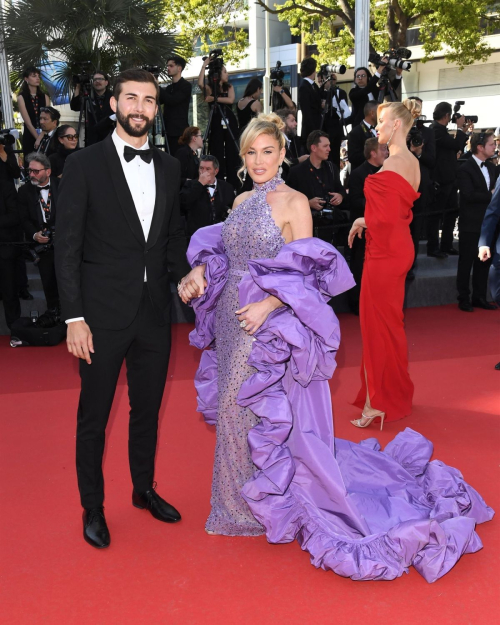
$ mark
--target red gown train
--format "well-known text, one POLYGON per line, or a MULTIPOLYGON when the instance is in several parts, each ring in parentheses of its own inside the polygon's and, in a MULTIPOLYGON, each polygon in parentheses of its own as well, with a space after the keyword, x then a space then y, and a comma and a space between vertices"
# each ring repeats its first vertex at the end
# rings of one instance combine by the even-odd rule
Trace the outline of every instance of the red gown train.
POLYGON ((366 252, 361 287, 360 316, 363 350, 361 369, 361 388, 353 405, 363 408, 366 400, 365 367, 371 407, 385 412, 385 421, 394 421, 410 415, 414 388, 408 372, 408 351, 404 323, 403 307, 406 276, 414 261, 414 248, 409 227, 412 217, 412 206, 419 195, 401 175, 389 170, 369 176, 365 183, 366 252))

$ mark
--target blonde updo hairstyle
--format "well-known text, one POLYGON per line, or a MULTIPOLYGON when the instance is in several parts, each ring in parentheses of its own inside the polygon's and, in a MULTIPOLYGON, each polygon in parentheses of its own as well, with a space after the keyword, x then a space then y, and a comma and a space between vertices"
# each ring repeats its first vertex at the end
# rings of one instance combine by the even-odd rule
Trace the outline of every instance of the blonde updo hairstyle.
POLYGON ((392 119, 401 119, 403 130, 409 131, 414 122, 421 114, 421 105, 418 100, 406 99, 401 102, 381 103, 377 110, 378 117, 384 110, 390 113, 392 119))
POLYGON ((285 125, 284 121, 279 116, 274 113, 267 114, 261 113, 250 121, 241 136, 240 141, 240 157, 243 163, 237 173, 240 180, 243 180, 242 175, 245 168, 245 156, 255 140, 262 134, 269 135, 277 141, 280 152, 286 145, 286 140, 284 135, 285 125))

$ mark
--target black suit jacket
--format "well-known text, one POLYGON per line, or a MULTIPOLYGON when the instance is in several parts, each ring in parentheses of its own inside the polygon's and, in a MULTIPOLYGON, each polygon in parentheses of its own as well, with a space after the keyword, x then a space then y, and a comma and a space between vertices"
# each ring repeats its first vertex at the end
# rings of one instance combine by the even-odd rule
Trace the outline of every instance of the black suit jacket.
POLYGON ((175 158, 181 163, 181 187, 187 179, 197 179, 199 174, 199 158, 188 145, 183 145, 175 152, 175 158))
POLYGON ((322 97, 320 88, 311 84, 308 80, 303 79, 298 90, 298 95, 299 107, 302 113, 301 139, 305 143, 309 134, 314 130, 318 130, 321 125, 322 110, 321 101, 322 97))
POLYGON ((43 220, 40 204, 40 197, 38 187, 28 182, 21 186, 17 195, 18 210, 23 230, 29 243, 33 242, 33 238, 34 234, 47 227, 47 225, 55 225, 57 212, 59 179, 51 175, 50 181, 51 191, 51 214, 50 223, 46 224, 43 220))
POLYGON ((3 245, 1 243, 12 242, 20 242, 22 239, 22 233, 19 214, 17 208, 17 191, 9 185, 7 186, 0 184, 0 259, 11 259, 17 257, 20 252, 20 247, 3 245))
POLYGON ((188 231, 190 236, 200 228, 224 221, 227 217, 228 211, 232 206, 235 198, 235 191, 232 185, 221 179, 217 179, 217 185, 212 202, 207 188, 197 180, 187 180, 181 189, 180 198, 182 211, 186 215, 188 231))
POLYGON ((373 138, 373 136, 365 123, 361 123, 351 129, 351 131, 348 135, 348 157, 351 164, 351 171, 353 171, 365 162, 364 151, 365 143, 367 139, 373 138))
POLYGON ((192 88, 191 83, 181 77, 177 83, 173 83, 160 89, 160 104, 164 104, 164 118, 166 133, 171 136, 180 136, 189 125, 188 114, 192 88))
POLYGON ((492 190, 494 189, 496 181, 496 171, 494 165, 486 161, 486 166, 488 170, 490 178, 490 184, 488 188, 484 177, 479 167, 474 159, 470 158, 459 168, 458 183, 460 192, 459 211, 459 231, 463 232, 480 233, 483 220, 488 206, 492 198, 492 190))
POLYGON ((170 289, 170 270, 177 281, 190 270, 186 260, 186 243, 180 220, 178 197, 180 166, 177 160, 153 147, 153 158, 156 186, 156 202, 147 242, 113 141, 111 136, 98 143, 68 157, 59 189, 57 227, 55 242, 56 271, 63 318, 84 317, 89 326, 106 329, 123 329, 130 325, 138 311, 144 286, 144 273, 146 268, 148 291, 160 323, 169 321, 172 295, 170 289))
POLYGON ((47 156, 54 154, 57 150, 60 143, 56 136, 57 128, 53 133, 51 137, 45 136, 40 143, 39 147, 37 152, 45 154, 47 156))
POLYGON ((350 219, 353 221, 360 217, 364 217, 365 205, 366 201, 364 191, 364 186, 366 179, 369 175, 375 174, 380 168, 373 165, 367 161, 364 161, 356 170, 352 171, 349 180, 348 187, 349 191, 348 198, 349 196, 350 219))
POLYGON ((496 187, 490 203, 487 208, 484 216, 478 246, 486 246, 491 248, 496 238, 496 251, 500 256, 500 238, 499 234, 500 214, 500 182, 496 187))
MULTIPOLYGON (((110 105, 110 101, 112 94, 112 90, 106 90, 102 98, 98 98, 94 92, 92 103, 94 114, 88 111, 87 118, 86 136, 85 138, 86 146, 89 146, 105 138, 112 130, 114 126, 109 118, 113 113, 110 105)), ((80 94, 71 98, 70 105, 71 110, 76 111, 80 111, 83 101, 82 97, 80 94)))
MULTIPOLYGON (((315 173, 310 171, 312 166, 309 158, 290 169, 287 180, 287 185, 296 190, 304 194, 309 200, 315 197, 323 197, 319 194, 321 185, 320 186, 316 178, 315 173)), ((345 190, 340 180, 340 173, 336 165, 328 161, 322 161, 322 169, 326 174, 326 191, 340 193, 344 198, 346 194, 345 190)), ((345 208, 343 204, 340 207, 345 208)))
POLYGON ((436 149, 436 163, 433 174, 433 180, 442 185, 450 184, 455 182, 459 165, 457 159, 457 152, 463 151, 468 139, 467 135, 458 129, 455 138, 450 135, 446 126, 434 121, 431 127, 434 133, 436 149))

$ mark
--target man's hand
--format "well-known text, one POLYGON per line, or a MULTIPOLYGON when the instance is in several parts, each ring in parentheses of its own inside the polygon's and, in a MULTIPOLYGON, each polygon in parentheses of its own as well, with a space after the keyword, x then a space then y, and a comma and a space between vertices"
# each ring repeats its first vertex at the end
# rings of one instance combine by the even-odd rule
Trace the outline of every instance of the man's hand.
POLYGON ((85 360, 89 365, 91 362, 90 353, 94 354, 93 339, 92 334, 88 325, 83 321, 75 321, 67 324, 67 339, 66 339, 68 351, 76 357, 85 360))
POLYGON ((335 205, 339 205, 343 202, 343 197, 340 193, 330 192, 329 191, 329 195, 331 195, 330 204, 335 205))
POLYGON ((416 156, 420 156, 422 153, 423 148, 423 144, 419 146, 415 146, 412 144, 410 144, 410 151, 416 156))
POLYGON ((0 159, 4 162, 6 162, 8 157, 8 155, 3 144, 0 144, 0 159))
POLYGON ((210 172, 206 171, 202 171, 199 175, 198 181, 203 185, 205 186, 212 183, 211 182, 212 178, 210 172))
POLYGON ((465 116, 461 115, 461 116, 457 118, 456 122, 457 128, 463 130, 466 120, 465 116))
POLYGON ((43 133, 42 131, 38 136, 36 140, 34 145, 34 149, 37 149, 39 146, 42 140, 45 135, 44 131, 43 133))
POLYGON ((491 252, 489 247, 487 246, 481 246, 480 248, 479 246, 479 251, 478 258, 482 261, 484 262, 491 258, 491 252))
POLYGON ((47 237, 43 235, 43 231, 38 231, 40 232, 35 233, 34 237, 33 237, 35 241, 41 244, 45 244, 49 242, 50 241, 49 237, 47 237))
POLYGON ((366 223, 364 218, 359 218, 354 221, 348 236, 348 246, 352 249, 354 239, 357 235, 361 239, 363 235, 363 230, 366 229, 366 223))
POLYGON ((277 93, 281 93, 282 89, 283 91, 283 86, 280 86, 276 85, 274 86, 273 87, 273 91, 277 93))
POLYGON ((178 286, 178 292, 183 303, 187 304, 192 299, 203 295, 207 286, 207 282, 204 276, 206 264, 202 264, 192 269, 181 281, 178 286))
MULTIPOLYGON (((380 75, 382 73, 385 67, 384 65, 381 65, 377 67, 377 71, 380 75)), ((380 60, 383 61, 385 63, 387 63, 389 59, 387 58, 389 57, 385 56, 380 60)), ((369 79, 370 77, 368 76, 367 78, 369 79)))
POLYGON ((314 210, 321 211, 323 208, 325 202, 322 198, 318 197, 316 197, 308 201, 309 202, 310 208, 314 210))

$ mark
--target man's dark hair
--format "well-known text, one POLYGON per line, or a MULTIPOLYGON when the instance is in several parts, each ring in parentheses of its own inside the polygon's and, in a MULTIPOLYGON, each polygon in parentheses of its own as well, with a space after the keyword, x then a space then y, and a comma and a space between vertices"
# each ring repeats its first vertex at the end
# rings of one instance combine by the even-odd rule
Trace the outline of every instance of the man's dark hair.
POLYGON ((292 110, 288 108, 281 108, 283 109, 279 109, 274 113, 277 115, 285 122, 288 117, 290 115, 294 117, 294 119, 297 119, 297 115, 296 115, 295 111, 292 110))
POLYGON ((184 70, 186 65, 186 60, 182 57, 178 55, 173 55, 167 58, 167 64, 170 60, 171 61, 175 62, 176 65, 181 66, 182 70, 184 70))
POLYGON ((423 101, 420 97, 416 96, 411 96, 407 99, 412 100, 414 100, 420 102, 422 105, 423 101))
POLYGON ((356 68, 354 73, 354 77, 355 79, 358 72, 359 71, 365 71, 366 75, 367 75, 367 79, 369 79, 371 78, 371 74, 368 68, 361 66, 357 68, 356 68))
POLYGON ((58 126, 61 115, 59 111, 53 107, 49 106, 47 107, 45 106, 40 108, 40 113, 44 112, 48 113, 52 121, 56 121, 58 126))
POLYGON ((143 69, 138 68, 136 69, 129 69, 122 72, 117 76, 114 86, 113 95, 117 101, 122 90, 122 85, 127 82, 131 82, 150 83, 154 85, 156 89, 157 99, 158 101, 159 93, 159 87, 158 82, 154 76, 149 72, 143 69))
POLYGON ((480 145, 485 146, 486 142, 495 135, 493 131, 487 131, 485 132, 477 133, 473 133, 470 139, 471 150, 472 154, 477 154, 479 144, 480 145))
POLYGON ((219 162, 218 160, 215 156, 211 155, 202 155, 200 158, 200 164, 205 161, 206 162, 212 162, 214 167, 214 169, 218 170, 219 168, 219 162))
POLYGON ((310 153, 311 146, 313 145, 317 145, 319 144, 322 137, 327 137, 325 138, 329 139, 329 135, 325 132, 320 130, 314 130, 308 135, 307 140, 307 149, 310 153))
POLYGON ((303 77, 308 77, 316 71, 317 65, 317 61, 313 58, 309 57, 304 59, 301 63, 300 68, 300 75, 303 77))
POLYGON ((105 80, 109 82, 109 77, 105 72, 98 70, 97 70, 93 73, 92 78, 93 78, 97 75, 103 76, 105 80))
POLYGON ((379 103, 378 101, 372 100, 373 101, 368 101, 365 105, 363 111, 364 117, 366 117, 371 111, 375 109, 375 110, 378 109, 379 103))
POLYGON ((364 152, 363 152, 365 160, 367 160, 371 157, 371 152, 376 151, 377 151, 379 146, 379 142, 377 138, 373 137, 366 140, 364 146, 364 152))
POLYGON ((25 157, 25 161, 28 166, 34 161, 35 161, 42 165, 46 169, 51 169, 51 164, 49 158, 44 153, 38 152, 32 152, 25 157))
POLYGON ((452 114, 452 107, 450 103, 446 102, 439 102, 436 106, 433 112, 433 119, 437 121, 442 119, 448 114, 452 114))
POLYGON ((250 79, 245 89, 245 91, 243 95, 244 98, 252 96, 258 89, 262 89, 262 83, 259 79, 254 77, 254 78, 250 79))

